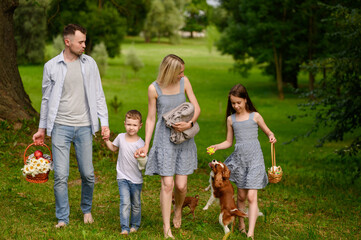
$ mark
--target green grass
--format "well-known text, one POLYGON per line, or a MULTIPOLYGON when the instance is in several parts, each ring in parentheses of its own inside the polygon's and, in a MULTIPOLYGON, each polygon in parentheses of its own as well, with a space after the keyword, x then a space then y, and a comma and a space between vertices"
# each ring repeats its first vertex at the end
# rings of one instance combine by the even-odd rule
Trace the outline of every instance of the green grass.
MULTIPOLYGON (((209 193, 203 190, 208 184, 209 169, 206 164, 213 158, 206 154, 206 147, 224 140, 225 134, 224 117, 228 91, 235 83, 242 83, 247 87, 252 100, 270 128, 276 135, 278 142, 276 146, 277 162, 284 169, 284 177, 280 183, 268 185, 264 190, 259 191, 259 208, 266 215, 257 219, 255 239, 359 239, 361 206, 360 190, 361 182, 357 175, 357 166, 360 156, 339 159, 333 152, 348 143, 349 139, 342 143, 328 143, 322 148, 314 148, 320 133, 287 145, 281 144, 289 141, 295 136, 306 132, 313 122, 310 118, 298 119, 292 122, 288 119, 288 115, 300 113, 296 104, 303 102, 289 88, 285 89, 286 100, 282 101, 277 98, 276 83, 256 68, 251 71, 247 79, 230 71, 234 62, 231 57, 221 55, 216 51, 209 53, 203 40, 183 40, 181 45, 157 44, 146 44, 137 38, 127 38, 122 47, 122 56, 109 60, 109 68, 102 80, 109 109, 110 127, 113 133, 112 138, 118 133, 123 131, 124 114, 131 109, 139 109, 145 118, 147 113, 147 87, 156 77, 159 64, 165 55, 172 53, 180 55, 186 62, 185 74, 189 77, 202 110, 199 120, 201 131, 196 137, 198 152, 198 170, 189 176, 188 195, 200 194, 199 206, 196 211, 196 219, 192 221, 192 215, 184 216, 181 230, 172 230, 177 239, 221 239, 224 232, 218 222, 219 207, 215 204, 207 212, 202 209, 209 197, 209 193), (124 56, 132 41, 145 66, 136 76, 130 68, 124 65, 124 56), (123 104, 117 115, 109 106, 115 95, 123 104)), ((69 185, 69 195, 71 208, 70 223, 65 229, 55 230, 55 202, 53 194, 53 173, 51 172, 49 182, 42 184, 35 184, 26 182, 20 172, 23 164, 23 153, 37 127, 37 119, 17 125, 6 122, 0 122, 0 166, 2 177, 0 184, 0 230, 2 239, 121 239, 119 220, 119 196, 115 173, 116 154, 108 151, 98 135, 94 142, 94 165, 97 177, 92 212, 96 222, 92 226, 82 224, 82 214, 80 208, 80 189, 79 178, 75 157, 72 151, 69 185)), ((162 223, 159 202, 160 177, 145 176, 142 195, 142 224, 139 232, 128 237, 130 239, 162 239, 162 223)), ((39 111, 41 99, 41 83, 43 66, 20 66, 20 71, 26 91, 29 95, 35 108, 39 111)), ((270 147, 264 134, 260 131, 259 136, 267 168, 271 164, 270 147)), ((232 148, 215 153, 214 158, 222 161, 234 150, 232 148)), ((235 231, 228 239, 246 239, 239 232, 235 231)), ((300 86, 307 86, 307 78, 301 75, 300 86)), ((144 128, 139 133, 144 139, 144 128)))

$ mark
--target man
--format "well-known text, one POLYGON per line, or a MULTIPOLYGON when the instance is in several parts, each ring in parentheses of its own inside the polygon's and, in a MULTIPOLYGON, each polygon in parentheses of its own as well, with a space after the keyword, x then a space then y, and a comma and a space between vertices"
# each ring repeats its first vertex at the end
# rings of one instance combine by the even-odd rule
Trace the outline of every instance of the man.
POLYGON ((102 135, 105 138, 109 138, 110 131, 108 125, 108 113, 104 93, 102 87, 98 68, 93 58, 84 54, 86 37, 86 30, 81 26, 74 24, 69 24, 64 29, 63 33, 65 48, 60 54, 46 63, 44 67, 42 87, 42 98, 40 116, 39 129, 33 136, 33 141, 37 144, 43 144, 45 135, 45 128, 52 141, 52 149, 54 168, 54 192, 56 203, 56 216, 58 220, 56 228, 65 227, 69 222, 69 215, 70 211, 68 195, 69 160, 71 143, 73 142, 75 149, 78 166, 82 181, 81 202, 81 208, 84 215, 84 223, 93 223, 91 212, 94 184, 95 180, 92 159, 92 134, 95 134, 99 129, 98 117, 101 123, 102 135))

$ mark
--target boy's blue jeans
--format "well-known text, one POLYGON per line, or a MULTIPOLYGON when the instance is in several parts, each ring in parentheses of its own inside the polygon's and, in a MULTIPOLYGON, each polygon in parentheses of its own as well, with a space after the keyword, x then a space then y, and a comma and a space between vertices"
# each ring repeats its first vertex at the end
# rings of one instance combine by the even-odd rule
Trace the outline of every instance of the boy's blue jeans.
POLYGON ((68 126, 57 124, 55 124, 51 135, 52 141, 52 149, 54 169, 54 192, 56 204, 56 216, 59 222, 61 221, 67 224, 69 223, 69 216, 70 210, 68 196, 69 159, 71 143, 73 142, 75 149, 79 172, 80 172, 82 182, 81 195, 81 209, 84 214, 91 212, 94 186, 95 179, 94 174, 94 170, 92 162, 92 142, 93 138, 91 128, 90 126, 80 127, 68 126))
POLYGON ((130 228, 138 229, 140 225, 141 221, 141 194, 142 184, 136 184, 129 181, 125 179, 117 179, 120 197, 120 223, 122 231, 126 230, 126 231, 130 232, 130 228))

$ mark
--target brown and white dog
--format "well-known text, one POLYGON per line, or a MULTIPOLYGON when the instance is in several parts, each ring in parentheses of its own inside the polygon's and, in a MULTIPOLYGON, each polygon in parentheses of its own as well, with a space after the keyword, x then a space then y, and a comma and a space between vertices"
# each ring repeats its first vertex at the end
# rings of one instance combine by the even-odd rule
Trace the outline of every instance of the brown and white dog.
POLYGON ((209 165, 214 175, 212 179, 212 183, 213 193, 214 197, 219 199, 221 210, 219 217, 219 222, 224 229, 225 235, 222 239, 226 239, 229 235, 231 233, 228 227, 229 224, 232 223, 232 232, 235 221, 235 216, 242 217, 247 217, 247 214, 239 210, 236 205, 233 197, 234 195, 234 190, 232 185, 229 179, 230 175, 230 171, 226 165, 216 160, 212 160, 209 165))
POLYGON ((214 191, 212 185, 212 180, 214 177, 214 172, 212 171, 210 171, 209 184, 205 189, 205 191, 211 190, 211 193, 209 198, 206 204, 203 208, 203 210, 206 210, 212 205, 216 198, 214 197, 214 193, 213 193, 214 191))

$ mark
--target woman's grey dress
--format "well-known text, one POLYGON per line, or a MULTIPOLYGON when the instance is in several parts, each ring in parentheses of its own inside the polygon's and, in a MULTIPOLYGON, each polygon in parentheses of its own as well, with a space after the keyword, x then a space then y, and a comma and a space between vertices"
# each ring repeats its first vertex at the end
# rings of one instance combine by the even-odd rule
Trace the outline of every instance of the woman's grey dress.
POLYGON ((148 175, 159 175, 163 176, 184 175, 192 174, 195 169, 197 169, 197 149, 193 138, 177 145, 170 141, 170 128, 166 127, 164 120, 162 117, 163 114, 173 109, 182 103, 186 102, 186 98, 184 90, 184 80, 183 77, 180 81, 180 91, 178 94, 170 95, 163 95, 160 86, 155 82, 152 83, 157 91, 158 97, 156 102, 157 114, 158 119, 156 124, 152 147, 151 148, 148 157, 145 174, 148 175))
POLYGON ((236 141, 235 150, 224 162, 231 172, 230 180, 236 184, 239 189, 263 189, 268 183, 268 178, 266 173, 263 155, 258 138, 258 124, 254 120, 254 112, 249 114, 249 119, 244 121, 236 121, 235 113, 231 115, 233 131, 236 141))

